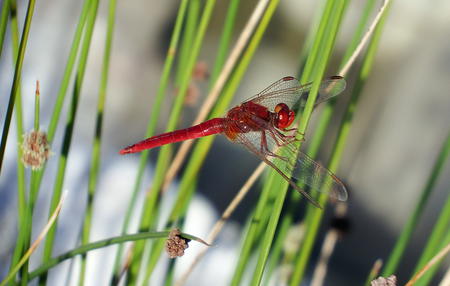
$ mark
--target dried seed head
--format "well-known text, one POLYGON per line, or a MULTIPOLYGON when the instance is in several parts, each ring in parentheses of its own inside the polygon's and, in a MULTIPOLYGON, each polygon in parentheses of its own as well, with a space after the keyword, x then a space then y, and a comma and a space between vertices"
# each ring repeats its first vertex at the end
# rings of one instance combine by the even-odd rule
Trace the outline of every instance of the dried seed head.
POLYGON ((179 229, 175 228, 169 234, 169 236, 165 244, 165 249, 168 254, 170 258, 174 258, 183 256, 184 254, 184 250, 188 248, 188 242, 191 240, 181 237, 180 235, 181 233, 179 229))
POLYGON ((26 167, 30 167, 34 170, 40 169, 44 164, 47 160, 51 154, 50 150, 50 146, 47 140, 47 136, 45 132, 32 130, 32 131, 23 135, 23 141, 21 146, 22 152, 22 156, 21 160, 26 167))
POLYGON ((209 72, 207 63, 204 61, 198 61, 194 67, 192 74, 192 78, 195 80, 200 81, 208 79, 209 75, 209 72))
POLYGON ((396 286, 397 284, 397 279, 395 275, 392 275, 386 278, 382 277, 379 277, 371 282, 371 286, 396 286))

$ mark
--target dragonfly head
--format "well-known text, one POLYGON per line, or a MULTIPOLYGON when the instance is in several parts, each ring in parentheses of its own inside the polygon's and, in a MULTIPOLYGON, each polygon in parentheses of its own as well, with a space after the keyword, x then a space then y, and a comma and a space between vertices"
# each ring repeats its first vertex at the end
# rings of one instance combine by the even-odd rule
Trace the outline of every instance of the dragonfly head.
POLYGON ((277 104, 274 110, 275 114, 275 126, 280 129, 284 129, 290 126, 293 122, 295 118, 295 112, 288 107, 285 103, 280 103, 278 104, 277 104))

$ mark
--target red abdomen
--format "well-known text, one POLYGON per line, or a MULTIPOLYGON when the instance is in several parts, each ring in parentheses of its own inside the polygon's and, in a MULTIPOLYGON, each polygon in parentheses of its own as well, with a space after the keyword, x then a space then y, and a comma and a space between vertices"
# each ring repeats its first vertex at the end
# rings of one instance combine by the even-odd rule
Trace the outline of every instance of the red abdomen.
POLYGON ((224 131, 225 127, 225 123, 226 119, 222 118, 215 118, 196 125, 188 128, 165 133, 151 137, 132 145, 125 148, 119 151, 120 154, 125 154, 134 153, 168 144, 182 141, 206 136, 220 133, 224 131))

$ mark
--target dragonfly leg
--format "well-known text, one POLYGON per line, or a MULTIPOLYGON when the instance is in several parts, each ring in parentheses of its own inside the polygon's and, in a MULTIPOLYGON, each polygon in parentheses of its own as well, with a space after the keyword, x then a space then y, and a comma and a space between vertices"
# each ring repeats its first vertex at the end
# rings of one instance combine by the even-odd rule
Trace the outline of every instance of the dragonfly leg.
MULTIPOLYGON (((261 153, 265 154, 265 155, 280 159, 281 160, 288 162, 289 162, 288 158, 276 154, 270 151, 268 147, 266 135, 265 131, 261 131, 261 142, 260 147, 261 153)), ((279 145, 279 143, 276 139, 274 135, 271 132, 271 135, 274 139, 276 143, 280 148, 283 145, 279 145)))

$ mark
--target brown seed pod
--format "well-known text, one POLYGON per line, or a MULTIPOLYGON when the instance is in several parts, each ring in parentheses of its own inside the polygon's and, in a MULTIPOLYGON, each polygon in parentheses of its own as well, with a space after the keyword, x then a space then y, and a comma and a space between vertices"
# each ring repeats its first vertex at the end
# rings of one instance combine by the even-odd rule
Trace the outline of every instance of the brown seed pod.
POLYGON ((175 228, 169 234, 169 236, 165 244, 165 249, 168 254, 170 258, 174 258, 183 256, 184 254, 184 250, 188 248, 188 242, 191 240, 181 237, 180 235, 181 233, 179 229, 175 228))
POLYGON ((33 171, 40 169, 48 159, 51 154, 50 150, 50 146, 48 142, 46 132, 32 130, 32 131, 23 135, 23 141, 21 146, 22 152, 22 156, 21 160, 26 167, 31 167, 33 171))

